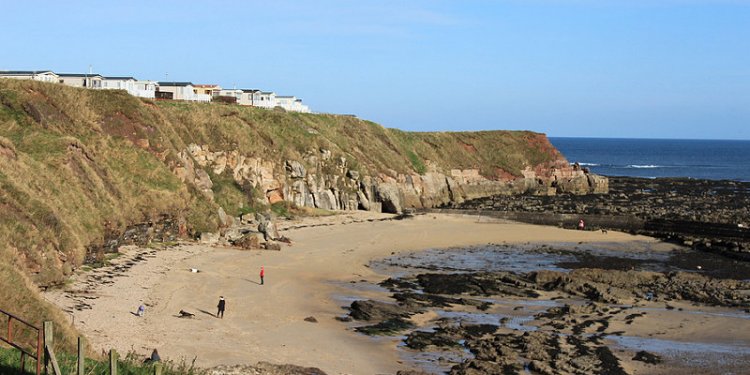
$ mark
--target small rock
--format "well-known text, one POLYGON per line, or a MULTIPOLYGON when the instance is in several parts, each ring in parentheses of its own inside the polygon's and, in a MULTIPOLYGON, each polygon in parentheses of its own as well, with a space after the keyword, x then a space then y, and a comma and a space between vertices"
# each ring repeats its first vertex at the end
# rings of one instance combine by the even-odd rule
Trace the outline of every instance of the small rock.
POLYGON ((640 351, 636 353, 636 355, 631 359, 638 361, 639 361, 650 364, 657 364, 662 362, 662 361, 661 357, 655 354, 644 351, 640 351))
POLYGON ((216 233, 204 232, 200 234, 200 242, 206 244, 215 244, 218 242, 219 238, 219 234, 216 233))
POLYGON ((310 322, 312 323, 316 323, 318 322, 316 318, 312 316, 310 316, 305 318, 304 317, 304 321, 310 322))
POLYGON ((262 247, 267 250, 273 250, 280 251, 281 249, 281 245, 278 243, 269 241, 263 244, 262 247))

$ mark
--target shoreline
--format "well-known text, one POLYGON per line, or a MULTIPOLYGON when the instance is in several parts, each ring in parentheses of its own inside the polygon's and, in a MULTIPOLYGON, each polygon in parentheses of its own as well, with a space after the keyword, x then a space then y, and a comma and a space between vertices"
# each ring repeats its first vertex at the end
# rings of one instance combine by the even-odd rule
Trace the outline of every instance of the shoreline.
MULTIPOLYGON (((195 244, 186 244, 164 250, 143 249, 149 260, 131 265, 121 277, 106 278, 115 282, 97 286, 86 301, 91 307, 73 313, 77 326, 89 339, 94 350, 114 348, 123 353, 130 351, 145 355, 156 347, 165 359, 193 361, 200 367, 241 364, 251 365, 260 361, 317 367, 330 374, 389 373, 414 368, 395 353, 396 338, 373 339, 352 331, 334 318, 345 312, 335 296, 348 294, 346 284, 359 281, 378 282, 384 277, 368 267, 369 261, 401 252, 500 243, 569 243, 642 241, 656 245, 661 243, 656 239, 616 232, 580 231, 502 221, 489 218, 479 220, 461 215, 429 214, 402 221, 378 221, 391 215, 355 212, 326 217, 279 223, 279 227, 293 242, 292 246, 284 246, 281 251, 248 251, 195 244), (226 317, 220 320, 213 316, 219 295, 227 297, 226 317), (259 266, 266 267, 266 286, 257 285, 259 266), (146 316, 140 319, 133 314, 142 300, 146 305, 146 316), (181 309, 197 314, 191 319, 176 318, 181 309), (317 324, 304 321, 309 316, 315 317, 317 324), (202 272, 192 273, 189 268, 197 268, 202 272)), ((70 311, 75 304, 63 291, 46 292, 45 298, 70 311)), ((126 264, 140 249, 128 248, 113 264, 126 264)), ((71 287, 92 286, 79 279, 71 287)), ((93 274, 95 270, 78 276, 84 278, 93 274)))
POLYGON ((522 198, 498 195, 466 201, 453 207, 468 213, 472 212, 527 223, 564 226, 574 228, 579 219, 583 219, 589 228, 621 231, 645 235, 706 252, 750 262, 750 183, 724 180, 692 180, 680 178, 647 179, 634 177, 614 177, 609 177, 609 193, 601 195, 559 195, 550 197, 526 196, 522 198))

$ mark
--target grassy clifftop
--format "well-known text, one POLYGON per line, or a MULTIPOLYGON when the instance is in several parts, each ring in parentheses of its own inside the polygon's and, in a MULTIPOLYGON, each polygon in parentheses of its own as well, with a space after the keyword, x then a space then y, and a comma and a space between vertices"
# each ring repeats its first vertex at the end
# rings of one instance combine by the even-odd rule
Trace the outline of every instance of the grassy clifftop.
MULTIPOLYGON (((120 91, 95 91, 29 81, 0 80, 0 285, 4 285, 0 306, 33 320, 46 316, 59 319, 32 290, 29 280, 44 285, 62 281, 81 264, 87 246, 102 242, 107 232, 121 230, 131 224, 151 220, 163 214, 179 219, 187 234, 217 229, 217 207, 229 205, 251 206, 257 203, 251 187, 237 185, 229 177, 212 175, 214 200, 199 192, 193 185, 184 183, 172 171, 180 161, 178 154, 190 144, 207 145, 213 150, 236 151, 280 164, 287 160, 298 160, 321 149, 330 150, 334 157, 346 157, 351 168, 372 175, 389 170, 399 173, 423 173, 431 166, 440 170, 475 168, 490 179, 519 175, 522 169, 559 161, 561 156, 540 133, 496 131, 465 133, 414 133, 385 128, 377 124, 346 116, 305 114, 225 105, 141 100, 120 91)), ((225 207, 228 212, 236 212, 236 207, 225 207)))
POLYGON ((306 114, 233 106, 176 102, 159 102, 152 104, 169 124, 183 143, 208 144, 220 150, 238 149, 249 155, 275 158, 280 160, 299 159, 306 153, 322 147, 357 161, 363 170, 372 174, 389 169, 402 173, 417 172, 429 161, 445 169, 458 168, 480 168, 485 176, 492 178, 502 176, 507 173, 517 176, 526 165, 537 165, 562 158, 556 150, 547 144, 546 137, 538 133, 519 131, 445 132, 406 132, 395 129, 387 129, 378 124, 348 116, 306 114))

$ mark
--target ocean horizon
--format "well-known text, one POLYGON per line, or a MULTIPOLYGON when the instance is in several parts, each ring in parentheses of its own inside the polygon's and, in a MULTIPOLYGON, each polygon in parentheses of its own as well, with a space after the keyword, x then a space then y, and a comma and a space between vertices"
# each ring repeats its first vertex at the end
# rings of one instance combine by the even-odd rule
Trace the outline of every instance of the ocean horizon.
POLYGON ((625 176, 647 178, 660 178, 665 177, 722 180, 750 181, 750 140, 719 140, 618 138, 549 137, 550 142, 565 156, 568 161, 589 168, 592 172, 606 176, 625 176))

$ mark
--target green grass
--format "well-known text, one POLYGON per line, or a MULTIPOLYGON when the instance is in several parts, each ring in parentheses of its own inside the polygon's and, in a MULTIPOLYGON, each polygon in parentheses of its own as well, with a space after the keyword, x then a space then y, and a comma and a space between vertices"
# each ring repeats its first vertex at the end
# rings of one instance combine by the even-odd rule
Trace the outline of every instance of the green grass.
POLYGON ((216 202, 219 206, 223 207, 226 213, 232 216, 238 216, 246 211, 252 210, 252 201, 251 196, 252 192, 245 189, 238 183, 234 179, 227 171, 219 175, 215 175, 212 170, 208 173, 213 183, 212 189, 216 202))
POLYGON ((293 218, 294 216, 292 212, 292 208, 290 203, 285 201, 281 201, 275 203, 271 205, 271 211, 276 214, 276 216, 289 219, 293 218))
POLYGON ((420 174, 424 174, 426 171, 426 167, 423 161, 412 151, 407 151, 407 155, 412 166, 415 171, 420 174))
MULTIPOLYGON (((137 355, 131 353, 118 360, 118 374, 127 375, 154 375, 155 364, 143 364, 143 358, 137 355)), ((15 349, 0 347, 0 373, 5 374, 13 374, 20 373, 20 352, 15 349)), ((163 375, 202 375, 207 374, 207 370, 196 368, 192 363, 180 362, 178 363, 167 361, 161 363, 163 375)), ((85 374, 90 375, 109 375, 109 361, 85 358, 85 374)), ((58 360, 58 364, 63 374, 72 374, 76 373, 77 367, 77 356, 62 353, 55 353, 58 360)), ((27 359, 25 366, 26 371, 25 374, 35 374, 34 370, 36 365, 35 361, 27 359)))

